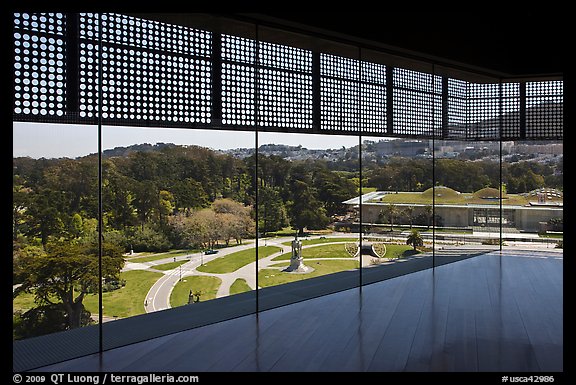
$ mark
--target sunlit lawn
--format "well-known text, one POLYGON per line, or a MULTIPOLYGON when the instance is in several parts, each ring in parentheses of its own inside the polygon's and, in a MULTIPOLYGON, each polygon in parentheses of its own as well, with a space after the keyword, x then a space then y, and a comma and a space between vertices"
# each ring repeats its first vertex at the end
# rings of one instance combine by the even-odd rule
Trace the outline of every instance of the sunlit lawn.
POLYGON ((17 297, 13 299, 13 311, 20 311, 24 312, 36 306, 34 300, 34 295, 31 293, 22 293, 17 296, 17 297))
MULTIPOLYGON (((147 294, 152 286, 162 275, 162 273, 139 270, 121 272, 120 279, 126 280, 126 284, 123 288, 108 292, 103 293, 103 315, 111 317, 127 317, 145 313, 144 301, 147 294)), ((84 300, 84 305, 93 315, 98 313, 98 295, 88 295, 84 300)))
MULTIPOLYGON (((328 245, 318 246, 307 248, 302 248, 302 256, 304 259, 311 258, 351 258, 350 254, 345 250, 344 242, 339 244, 334 244, 328 245)), ((272 259, 274 261, 289 260, 291 257, 291 252, 286 252, 279 256, 272 259)))
POLYGON ((201 250, 174 250, 169 252, 154 254, 146 253, 146 255, 135 257, 127 257, 126 260, 130 262, 141 263, 164 259, 172 257, 176 257, 185 255, 192 254, 199 252, 201 250))
POLYGON ((386 253, 384 258, 400 258, 407 257, 414 254, 418 253, 418 251, 414 251, 412 246, 407 245, 391 244, 386 244, 386 253))
MULTIPOLYGON (((128 271, 120 273, 120 279, 126 280, 126 285, 122 288, 109 292, 103 292, 103 298, 104 316, 116 317, 128 317, 144 313, 144 303, 145 297, 151 287, 162 275, 161 273, 138 270, 128 271)), ((35 306, 33 294, 23 293, 16 297, 13 301, 13 310, 25 311, 35 306)), ((98 296, 95 294, 88 294, 83 301, 85 308, 94 315, 98 314, 98 296)), ((54 302, 60 302, 56 298, 54 302)))
POLYGON ((239 278, 234 281, 230 288, 230 295, 237 294, 245 292, 252 290, 248 284, 247 283, 245 279, 239 278))
MULTIPOLYGON (((198 266, 197 270, 202 272, 222 274, 223 273, 231 273, 248 264, 255 261, 255 248, 249 248, 251 249, 244 250, 229 254, 206 263, 202 266, 198 266)), ((268 256, 281 250, 277 247, 273 246, 262 246, 258 248, 258 254, 260 259, 268 256)))
POLYGON ((201 291, 200 302, 216 298, 217 291, 222 281, 220 278, 208 276, 187 276, 177 283, 172 292, 170 298, 170 304, 172 307, 176 307, 188 304, 189 296, 190 291, 194 292, 201 291))
MULTIPOLYGON (((303 246, 326 243, 345 242, 357 242, 359 238, 357 237, 355 238, 327 238, 305 239, 300 239, 302 243, 303 246)), ((289 241, 281 244, 288 246, 291 246, 291 241, 289 241)))
MULTIPOLYGON (((260 287, 265 287, 283 284, 290 282, 298 281, 338 272, 358 268, 360 264, 355 260, 323 260, 319 261, 311 261, 304 264, 315 269, 313 272, 305 274, 283 272, 278 269, 263 269, 258 272, 258 282, 260 287)), ((289 265, 280 263, 274 266, 287 266, 289 265)))
POLYGON ((167 263, 158 265, 151 266, 150 268, 155 269, 162 270, 164 271, 174 269, 183 264, 188 262, 188 260, 179 260, 181 261, 171 262, 167 263))

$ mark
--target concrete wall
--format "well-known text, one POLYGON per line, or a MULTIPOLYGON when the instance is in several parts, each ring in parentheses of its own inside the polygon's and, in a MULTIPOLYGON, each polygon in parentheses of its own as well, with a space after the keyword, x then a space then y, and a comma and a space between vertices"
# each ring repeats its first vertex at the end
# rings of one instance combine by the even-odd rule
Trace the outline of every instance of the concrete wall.
POLYGON ((538 232, 540 228, 539 222, 546 222, 553 218, 563 218, 563 209, 559 208, 539 207, 524 207, 516 210, 516 225, 518 229, 531 232, 538 232))
MULTIPOLYGON (((540 207, 528 206, 515 209, 515 226, 518 230, 532 232, 538 232, 540 228, 539 222, 545 222, 553 218, 563 218, 563 209, 558 207, 540 207)), ((473 226, 473 206, 463 207, 455 207, 436 205, 435 214, 441 218, 440 222, 442 226, 453 227, 466 227, 473 226)), ((376 223, 381 209, 385 210, 386 204, 363 204, 363 223, 376 223)), ((425 212, 424 205, 413 205, 413 218, 425 212)), ((410 224, 404 215, 398 215, 394 222, 396 224, 410 224)), ((404 209, 406 205, 395 205, 399 211, 404 209)), ((388 217, 383 221, 388 224, 388 217)))

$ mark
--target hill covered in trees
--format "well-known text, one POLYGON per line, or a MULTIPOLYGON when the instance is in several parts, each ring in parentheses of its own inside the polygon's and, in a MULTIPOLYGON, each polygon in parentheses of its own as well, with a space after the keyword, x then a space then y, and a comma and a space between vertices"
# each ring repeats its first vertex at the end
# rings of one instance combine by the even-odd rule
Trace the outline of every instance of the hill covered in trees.
MULTIPOLYGON (((200 247, 212 243, 196 239, 195 243, 181 233, 180 219, 193 217, 206 208, 214 213, 241 216, 246 231, 215 239, 243 238, 254 235, 256 226, 246 218, 256 219, 255 201, 258 194, 259 232, 275 231, 289 225, 299 230, 325 228, 333 216, 344 214, 346 209, 342 202, 357 195, 360 184, 357 159, 327 160, 319 159, 287 160, 277 155, 259 155, 257 175, 255 154, 241 158, 202 147, 160 143, 155 145, 146 144, 105 150, 102 163, 102 193, 103 229, 106 235, 127 250, 162 250, 174 247, 200 247), (220 208, 213 207, 220 200, 220 208), (230 206, 223 210, 223 202, 230 206)), ((96 230, 98 214, 98 159, 95 154, 75 159, 47 159, 13 158, 13 239, 45 245, 50 238, 76 238, 96 230)), ((430 159, 392 157, 384 163, 363 162, 362 186, 391 191, 423 191, 437 183, 464 192, 473 192, 485 187, 498 187, 500 183, 500 164, 490 160, 436 159, 434 173, 430 159)), ((537 162, 523 161, 502 164, 502 177, 508 193, 521 193, 542 187, 562 188, 562 160, 553 166, 537 162)), ((207 227, 197 224, 198 229, 207 227)))

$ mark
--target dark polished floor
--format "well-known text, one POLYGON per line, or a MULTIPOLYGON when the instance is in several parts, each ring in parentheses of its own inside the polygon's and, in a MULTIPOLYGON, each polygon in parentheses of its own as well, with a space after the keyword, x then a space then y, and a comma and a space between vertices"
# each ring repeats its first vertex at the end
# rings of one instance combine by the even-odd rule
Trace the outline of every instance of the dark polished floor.
POLYGON ((250 315, 141 342, 37 369, 43 371, 169 372, 240 371, 497 371, 523 372, 536 371, 563 371, 563 253, 549 252, 493 252, 430 269, 416 272, 369 285, 332 294, 250 315))

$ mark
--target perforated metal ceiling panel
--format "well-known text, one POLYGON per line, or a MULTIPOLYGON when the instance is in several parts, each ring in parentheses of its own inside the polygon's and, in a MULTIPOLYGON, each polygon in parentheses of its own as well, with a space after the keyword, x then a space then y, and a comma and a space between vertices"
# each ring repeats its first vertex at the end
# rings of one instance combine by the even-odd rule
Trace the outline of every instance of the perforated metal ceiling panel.
POLYGON ((36 14, 16 13, 14 17, 14 116, 57 117, 61 117, 65 114, 66 92, 65 63, 66 48, 65 43, 65 16, 59 13, 53 14, 40 13, 36 14))
POLYGON ((357 59, 259 40, 256 26, 255 38, 234 36, 192 27, 116 14, 15 13, 14 18, 14 92, 13 121, 25 121, 97 124, 242 130, 251 129, 283 132, 359 134, 405 137, 472 140, 529 139, 563 139, 563 81, 475 83, 363 60, 360 46, 357 59))
POLYGON ((548 81, 544 82, 526 82, 526 115, 525 119, 526 125, 526 137, 531 138, 550 139, 563 137, 563 81, 548 81))

